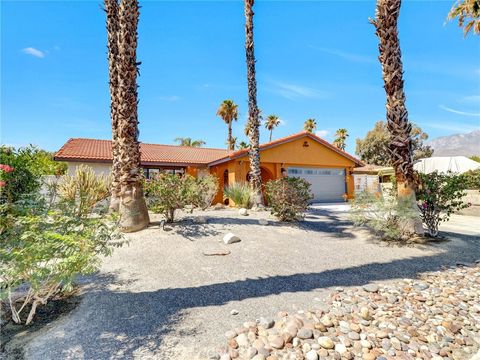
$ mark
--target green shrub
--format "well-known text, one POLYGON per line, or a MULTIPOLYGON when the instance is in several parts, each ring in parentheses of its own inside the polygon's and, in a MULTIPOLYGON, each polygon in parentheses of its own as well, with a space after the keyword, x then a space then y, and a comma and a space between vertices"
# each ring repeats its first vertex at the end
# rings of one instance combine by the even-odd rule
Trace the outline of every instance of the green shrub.
POLYGON ((224 198, 228 198, 234 202, 236 207, 245 208, 249 208, 251 205, 251 201, 252 195, 251 190, 248 183, 237 182, 224 188, 224 198))
POLYGON ((465 172, 462 176, 464 180, 466 187, 466 189, 475 190, 480 190, 480 169, 475 169, 477 170, 472 170, 465 172))
POLYGON ((292 221, 297 220, 299 216, 307 210, 309 202, 313 197, 310 188, 311 185, 305 179, 291 177, 268 181, 265 189, 268 203, 272 210, 271 213, 282 221, 292 221))
POLYGON ((212 205, 213 200, 218 190, 218 180, 216 176, 212 175, 208 175, 194 179, 191 185, 192 189, 191 194, 191 198, 190 200, 193 205, 204 210, 212 205))
MULTIPOLYGON (((91 202, 80 211, 79 200, 56 193, 56 187, 51 187, 51 197, 59 196, 56 201, 38 196, 33 196, 26 200, 0 204, 0 296, 2 300, 8 300, 13 322, 30 324, 38 306, 43 305, 54 296, 71 291, 76 276, 90 274, 98 269, 102 256, 109 255, 114 247, 121 246, 123 242, 122 234, 117 230, 116 218, 106 216, 91 202), (21 316, 27 311, 29 316, 21 316)), ((90 191, 80 178, 89 176, 77 173, 78 177, 73 177, 69 183, 74 184, 79 191, 84 193, 90 191)))
POLYGON ((469 204, 464 203, 462 199, 466 194, 465 189, 467 188, 467 184, 463 175, 456 175, 452 173, 442 174, 436 172, 428 174, 419 173, 417 178, 418 182, 416 193, 416 197, 422 220, 429 232, 430 236, 435 237, 438 235, 438 227, 440 222, 448 221, 451 214, 469 206, 469 204))
POLYGON ((410 199, 399 200, 394 196, 383 197, 365 192, 357 193, 351 204, 350 218, 355 225, 360 226, 365 226, 371 229, 384 240, 391 241, 401 241, 408 240, 411 236, 409 224, 418 216, 417 212, 412 206, 410 199))

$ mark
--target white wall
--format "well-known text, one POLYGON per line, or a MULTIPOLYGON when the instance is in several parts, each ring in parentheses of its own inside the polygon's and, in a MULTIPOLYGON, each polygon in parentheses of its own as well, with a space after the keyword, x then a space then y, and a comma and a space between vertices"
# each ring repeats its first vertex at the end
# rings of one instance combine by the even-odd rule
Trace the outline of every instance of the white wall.
POLYGON ((90 166, 94 171, 96 175, 102 175, 100 174, 108 175, 110 174, 111 168, 111 164, 109 163, 104 163, 74 162, 67 162, 68 166, 68 175, 74 175, 76 170, 77 166, 80 166, 82 164, 90 166))

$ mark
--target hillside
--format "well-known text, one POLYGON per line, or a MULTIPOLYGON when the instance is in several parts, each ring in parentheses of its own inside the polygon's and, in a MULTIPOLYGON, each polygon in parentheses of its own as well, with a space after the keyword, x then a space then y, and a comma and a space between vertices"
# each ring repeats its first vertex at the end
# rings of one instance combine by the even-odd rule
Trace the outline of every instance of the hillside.
POLYGON ((434 150, 433 156, 457 156, 461 155, 465 156, 480 155, 480 130, 476 130, 469 133, 463 134, 456 134, 448 136, 439 137, 428 142, 428 143, 434 150))

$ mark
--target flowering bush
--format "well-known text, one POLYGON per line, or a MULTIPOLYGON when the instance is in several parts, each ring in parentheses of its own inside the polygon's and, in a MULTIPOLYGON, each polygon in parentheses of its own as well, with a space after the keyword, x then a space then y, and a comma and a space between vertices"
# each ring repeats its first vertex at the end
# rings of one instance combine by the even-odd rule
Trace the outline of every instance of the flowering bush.
POLYGON ((440 222, 444 221, 448 221, 451 214, 459 210, 466 208, 470 205, 465 203, 461 200, 466 194, 465 190, 467 185, 463 176, 450 173, 446 174, 441 174, 437 172, 427 174, 418 173, 418 182, 416 194, 416 198, 423 222, 426 226, 429 232, 430 236, 435 237, 438 235, 438 227, 440 222))
POLYGON ((292 221, 297 220, 299 216, 307 210, 309 201, 313 198, 310 188, 311 185, 305 179, 291 177, 268 181, 265 188, 268 203, 271 208, 271 212, 282 221, 292 221))
MULTIPOLYGON (((24 198, 14 202, 4 202, 0 204, 0 299, 8 301, 13 322, 29 324, 33 320, 37 307, 44 304, 54 296, 71 291, 76 275, 85 275, 94 272, 100 264, 100 256, 109 255, 115 246, 120 246, 123 242, 122 234, 117 231, 116 218, 106 216, 92 201, 79 212, 81 200, 77 197, 73 198, 57 193, 57 187, 52 185, 49 199, 30 193, 28 198, 24 198)), ((80 194, 91 193, 90 184, 80 180, 81 177, 85 178, 88 174, 78 174, 70 180, 80 194)), ((85 168, 81 171, 88 173, 93 170, 85 168)), ((17 172, 16 167, 12 173, 17 172)))

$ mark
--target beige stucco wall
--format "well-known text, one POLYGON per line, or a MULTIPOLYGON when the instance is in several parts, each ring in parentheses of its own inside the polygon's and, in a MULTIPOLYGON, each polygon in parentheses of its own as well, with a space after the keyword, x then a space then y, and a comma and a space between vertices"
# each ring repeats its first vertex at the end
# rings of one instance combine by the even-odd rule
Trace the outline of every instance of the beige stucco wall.
POLYGON ((111 168, 111 164, 106 163, 84 162, 67 162, 68 166, 68 174, 70 175, 74 175, 76 170, 77 166, 80 166, 82 164, 89 166, 93 169, 96 175, 109 175, 110 173, 111 168))

